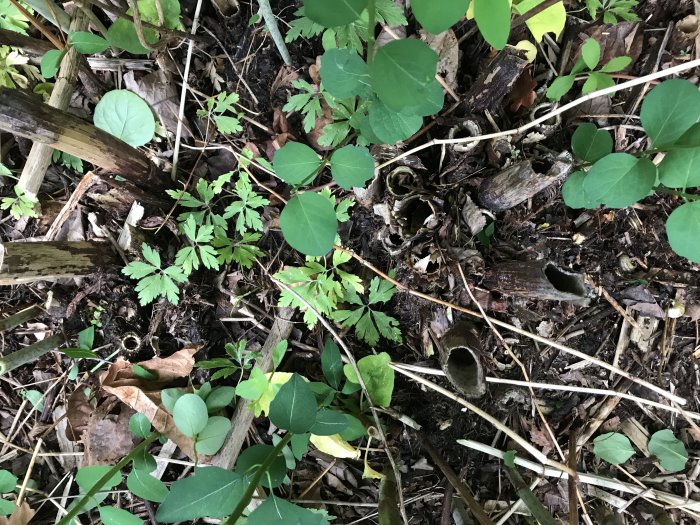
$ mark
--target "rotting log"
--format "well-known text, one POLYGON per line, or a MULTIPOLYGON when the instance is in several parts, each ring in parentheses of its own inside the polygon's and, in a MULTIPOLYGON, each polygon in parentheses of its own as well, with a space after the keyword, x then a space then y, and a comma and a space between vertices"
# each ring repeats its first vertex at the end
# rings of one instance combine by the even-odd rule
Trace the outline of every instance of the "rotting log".
POLYGON ((506 295, 519 296, 534 299, 564 301, 585 301, 588 292, 582 275, 559 268, 552 261, 541 260, 539 261, 508 261, 487 269, 481 285, 489 290, 501 292, 506 295))
POLYGON ((99 167, 116 174, 137 185, 153 189, 165 187, 166 179, 160 175, 145 154, 110 134, 71 114, 42 103, 40 98, 17 90, 2 87, 0 91, 0 130, 15 134, 78 157, 99 167))
POLYGON ((107 269, 118 263, 117 255, 108 243, 88 241, 58 241, 54 242, 10 242, 0 244, 0 285, 10 285, 63 278, 69 278, 88 275, 103 269, 107 269))
POLYGON ((476 80, 465 96, 465 104, 469 113, 479 113, 485 110, 492 111, 501 105, 504 98, 512 92, 515 83, 523 73, 528 65, 528 61, 522 57, 520 51, 512 49, 505 49, 498 54, 487 68, 476 80))

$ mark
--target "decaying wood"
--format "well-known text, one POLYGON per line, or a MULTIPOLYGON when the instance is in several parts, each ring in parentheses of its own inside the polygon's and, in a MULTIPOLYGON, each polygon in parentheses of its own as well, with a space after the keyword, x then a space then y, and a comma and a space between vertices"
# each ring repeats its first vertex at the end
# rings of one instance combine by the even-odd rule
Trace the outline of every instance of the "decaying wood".
POLYGON ((0 244, 0 285, 10 285, 33 282, 40 280, 49 280, 89 275, 101 269, 107 269, 116 264, 119 260, 109 244, 100 242, 91 242, 81 241, 73 242, 65 241, 63 242, 10 242, 0 244))
POLYGON ((572 170, 572 160, 570 154, 566 152, 557 158, 546 174, 537 173, 533 168, 529 160, 513 165, 495 176, 484 178, 478 190, 478 200, 486 208, 495 212, 500 212, 514 207, 530 198, 551 185, 566 178, 572 170))
POLYGON ((452 326, 444 335, 438 344, 441 366, 448 380, 468 398, 480 397, 485 393, 486 387, 483 369, 480 362, 481 346, 478 332, 475 325, 469 321, 461 321, 452 326))
POLYGON ((468 112, 477 113, 487 110, 492 111, 501 105, 506 96, 512 92, 513 86, 523 73, 528 64, 527 60, 521 57, 519 51, 509 48, 500 52, 483 73, 477 79, 465 97, 465 104, 468 112))
MULTIPOLYGON (((254 417, 253 412, 247 408, 249 404, 248 400, 240 398, 231 419, 232 428, 222 448, 211 460, 211 465, 231 470, 234 466, 254 417)), ((283 308, 278 311, 278 315, 273 325, 261 351, 261 357, 256 360, 256 367, 266 373, 272 370, 272 352, 279 342, 288 339, 294 324, 289 321, 293 311, 288 308, 283 308)))
MULTIPOLYGON (((56 80, 48 102, 49 106, 65 111, 68 107, 75 87, 81 55, 74 46, 70 46, 61 62, 59 71, 56 76, 56 80)), ((18 187, 23 190, 28 197, 36 199, 38 193, 46 172, 52 160, 53 148, 45 144, 35 142, 32 146, 18 183, 18 187)), ((75 16, 70 25, 70 32, 85 31, 88 27, 88 16, 81 10, 77 10, 75 16)))
POLYGON ((511 261, 499 264, 487 270, 482 284, 485 288, 508 295, 527 297, 531 299, 566 301, 580 301, 585 299, 587 292, 583 276, 557 267, 554 263, 542 260, 540 261, 511 261))
POLYGON ((110 134, 75 116, 42 103, 40 98, 14 89, 0 88, 0 130, 27 138, 73 155, 122 177, 136 184, 153 189, 164 187, 165 179, 160 176, 145 154, 110 134))

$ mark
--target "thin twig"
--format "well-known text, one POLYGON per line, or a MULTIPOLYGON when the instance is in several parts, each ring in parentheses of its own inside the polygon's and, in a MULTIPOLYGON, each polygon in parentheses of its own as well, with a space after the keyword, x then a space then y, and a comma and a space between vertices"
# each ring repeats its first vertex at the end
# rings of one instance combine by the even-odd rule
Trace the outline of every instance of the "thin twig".
POLYGON ((291 65, 292 63, 291 58, 284 39, 281 33, 275 16, 270 5, 269 0, 258 0, 258 3, 267 28, 280 54, 286 65, 291 65))

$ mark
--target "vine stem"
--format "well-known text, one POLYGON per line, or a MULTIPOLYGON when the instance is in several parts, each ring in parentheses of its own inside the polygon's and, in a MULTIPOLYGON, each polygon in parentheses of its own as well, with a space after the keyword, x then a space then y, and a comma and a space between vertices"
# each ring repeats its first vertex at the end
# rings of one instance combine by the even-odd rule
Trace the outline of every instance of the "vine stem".
POLYGON ((226 520, 222 522, 222 525, 235 525, 252 498, 255 490, 263 476, 267 471, 285 446, 286 446, 294 435, 289 431, 274 448, 261 465, 256 471, 241 500, 231 515, 226 520))
POLYGON ((375 37, 376 13, 376 9, 375 0, 369 0, 367 10, 368 8, 369 21, 368 19, 367 60, 368 64, 372 62, 374 57, 375 37))
POLYGON ((434 146, 454 144, 461 144, 475 142, 519 134, 534 128, 555 116, 560 115, 586 102, 599 97, 613 94, 620 91, 661 78, 667 77, 700 66, 700 59, 696 59, 689 62, 631 80, 600 90, 590 93, 572 101, 522 126, 508 130, 479 136, 451 139, 435 139, 402 153, 378 166, 377 170, 382 169, 416 153, 434 146))
POLYGON ((663 187, 656 187, 655 190, 657 192, 680 197, 687 200, 694 201, 700 201, 700 195, 692 194, 663 187))
POLYGON ((286 65, 291 65, 292 63, 290 55, 283 37, 279 29, 278 24, 271 7, 269 0, 258 0, 259 7, 268 30, 282 58, 286 65))
POLYGON ((94 497, 109 479, 124 468, 131 460, 147 448, 149 444, 156 440, 161 434, 155 431, 150 434, 140 443, 135 447, 94 484, 80 500, 56 525, 68 525, 81 511, 90 498, 94 497))

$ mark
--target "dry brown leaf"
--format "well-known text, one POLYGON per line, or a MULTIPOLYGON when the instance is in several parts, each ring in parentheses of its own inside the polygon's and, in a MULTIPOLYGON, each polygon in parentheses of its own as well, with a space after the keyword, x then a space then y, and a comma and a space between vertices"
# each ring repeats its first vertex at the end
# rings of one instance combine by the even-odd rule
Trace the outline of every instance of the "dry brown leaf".
POLYGON ((83 466, 98 465, 110 465, 131 451, 135 444, 134 437, 129 428, 129 420, 135 411, 121 404, 121 411, 116 417, 109 414, 116 403, 107 400, 94 412, 82 437, 85 448, 85 455, 83 459, 83 466))
POLYGON ((66 408, 66 415, 68 423, 66 429, 66 437, 72 441, 80 441, 83 433, 87 428, 88 422, 93 411, 93 409, 90 405, 84 391, 84 387, 78 387, 68 398, 66 408))
POLYGON ((195 364, 194 355, 201 347, 190 347, 179 350, 167 358, 156 357, 152 359, 138 363, 142 367, 156 375, 156 379, 150 380, 145 380, 135 375, 131 368, 131 364, 121 358, 109 367, 107 374, 103 377, 102 382, 113 386, 138 386, 147 385, 151 390, 156 384, 169 383, 180 378, 187 377, 191 372, 195 364))
POLYGON ((548 434, 545 430, 540 429, 533 425, 530 431, 531 442, 536 445, 542 447, 542 452, 547 455, 553 448, 551 440, 548 434))
MULTIPOLYGON (((133 70, 123 76, 126 87, 144 99, 160 119, 166 130, 176 130, 179 119, 179 95, 169 77, 163 70, 159 69, 136 80, 133 70)), ((183 117, 183 139, 191 136, 187 119, 183 117)))
POLYGON ((0 516, 0 525, 28 525, 36 512, 25 502, 15 509, 15 511, 9 516, 0 516))
POLYGON ((516 112, 523 108, 529 108, 533 105, 537 98, 537 95, 535 91, 537 84, 534 80, 531 74, 530 68, 527 68, 515 83, 509 96, 510 106, 511 111, 516 112))
POLYGON ((433 35, 421 30, 421 39, 425 41, 438 55, 439 59, 438 66, 438 72, 452 89, 457 89, 457 76, 459 67, 460 59, 459 43, 454 31, 451 29, 437 35, 433 35))

